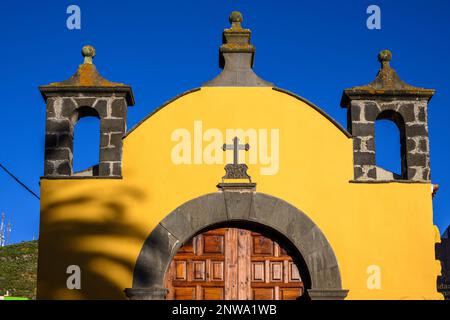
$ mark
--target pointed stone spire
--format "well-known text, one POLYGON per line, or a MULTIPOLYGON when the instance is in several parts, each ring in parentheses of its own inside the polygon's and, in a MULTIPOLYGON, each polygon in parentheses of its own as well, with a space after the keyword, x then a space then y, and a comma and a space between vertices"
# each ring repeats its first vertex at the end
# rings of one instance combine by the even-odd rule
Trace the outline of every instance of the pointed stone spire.
POLYGON ((223 33, 223 43, 219 51, 219 67, 224 70, 214 79, 206 83, 204 86, 243 86, 256 87, 260 86, 267 87, 271 87, 274 85, 258 77, 252 69, 254 60, 255 48, 250 42, 251 35, 251 31, 242 27, 243 17, 240 12, 235 11, 230 14, 229 20, 231 24, 231 28, 225 29, 223 33))

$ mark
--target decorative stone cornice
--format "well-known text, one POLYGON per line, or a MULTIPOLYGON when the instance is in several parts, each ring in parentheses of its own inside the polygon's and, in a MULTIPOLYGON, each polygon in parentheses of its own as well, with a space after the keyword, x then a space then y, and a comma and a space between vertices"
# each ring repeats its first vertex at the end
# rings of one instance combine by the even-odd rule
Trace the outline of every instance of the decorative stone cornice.
POLYGON ((206 86, 243 86, 256 87, 260 86, 267 87, 273 87, 271 83, 265 81, 257 76, 252 69, 254 60, 255 48, 250 42, 251 35, 251 31, 242 27, 243 16, 240 12, 235 11, 230 14, 229 20, 231 24, 231 28, 225 29, 223 33, 223 43, 219 50, 219 67, 224 70, 214 79, 203 85, 206 86))
POLYGON ((389 65, 392 58, 392 53, 388 50, 383 50, 378 54, 378 59, 381 64, 381 67, 374 81, 367 85, 354 87, 344 90, 341 102, 341 107, 348 107, 349 103, 351 99, 359 99, 377 96, 381 97, 420 97, 429 100, 434 94, 436 90, 416 87, 410 85, 402 81, 394 69, 389 65))

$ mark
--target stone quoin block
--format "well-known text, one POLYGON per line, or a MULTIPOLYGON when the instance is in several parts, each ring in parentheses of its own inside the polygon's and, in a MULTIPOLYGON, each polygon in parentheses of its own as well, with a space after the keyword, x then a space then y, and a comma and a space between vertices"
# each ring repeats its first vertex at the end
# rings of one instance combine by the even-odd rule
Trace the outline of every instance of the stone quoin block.
POLYGON ((368 136, 373 137, 375 133, 375 129, 372 123, 353 123, 351 128, 352 128, 351 132, 353 136, 359 137, 360 136, 368 136))
POLYGON ((115 176, 121 176, 122 172, 121 162, 114 162, 110 165, 112 165, 112 173, 111 171, 110 175, 115 176))
POLYGON ((76 103, 71 99, 73 98, 64 98, 62 104, 61 112, 60 117, 63 119, 71 119, 74 113, 74 110, 78 107, 76 103))
POLYGON ((63 160, 70 159, 71 153, 72 152, 68 149, 59 149, 54 148, 50 149, 45 149, 45 159, 50 160, 63 160))
POLYGON ((111 107, 111 117, 116 118, 124 118, 125 112, 125 111, 127 107, 125 99, 116 99, 112 102, 111 107))
POLYGON ((72 124, 69 119, 48 119, 46 123, 46 131, 49 133, 54 133, 71 132, 73 128, 72 124))
POLYGON ((115 118, 113 119, 107 118, 101 120, 101 128, 102 132, 125 132, 125 120, 121 118, 115 118))
POLYGON ((55 100, 54 98, 50 98, 47 100, 46 115, 47 119, 50 118, 55 118, 56 116, 55 104, 55 100))
POLYGON ((425 154, 416 154, 418 153, 409 155, 408 160, 407 159, 409 167, 410 166, 417 167, 421 167, 426 168, 427 160, 427 155, 425 154))
POLYGON ((110 138, 111 134, 109 133, 101 133, 100 140, 100 148, 104 148, 109 147, 110 143, 110 138))
POLYGON ((47 174, 53 174, 55 170, 55 163, 56 162, 47 160, 45 161, 44 162, 44 172, 47 174))
POLYGON ((58 146, 62 148, 68 148, 72 149, 73 147, 73 134, 67 133, 68 132, 63 132, 58 134, 58 146))
POLYGON ((95 108, 97 111, 101 119, 104 118, 108 117, 108 102, 105 100, 98 100, 95 104, 95 108))
POLYGON ((46 148, 50 149, 51 148, 56 148, 58 145, 58 134, 56 133, 52 133, 50 134, 46 134, 45 140, 45 144, 46 148))
POLYGON ((369 101, 367 101, 362 105, 364 106, 362 111, 364 115, 364 120, 370 122, 374 122, 380 113, 380 109, 377 104, 377 103, 369 101))
POLYGON ((400 112, 405 123, 409 123, 414 122, 416 121, 416 117, 415 113, 416 111, 416 107, 413 105, 415 104, 407 103, 409 104, 405 104, 401 105, 400 110, 400 112))
POLYGON ((412 124, 414 125, 406 126, 406 132, 408 136, 413 137, 420 136, 427 137, 428 135, 428 131, 426 125, 422 124, 412 124))
POLYGON ((59 175, 70 175, 71 173, 71 163, 68 161, 63 161, 57 166, 57 170, 56 170, 59 175))
POLYGON ((375 165, 375 161, 376 161, 375 157, 375 153, 363 152, 354 151, 354 164, 357 165, 375 165))
POLYGON ((112 146, 116 146, 116 147, 121 145, 122 144, 123 134, 121 133, 110 133, 109 136, 109 145, 112 146))
POLYGON ((121 159, 121 155, 122 151, 120 148, 116 148, 115 147, 111 148, 101 148, 100 153, 100 162, 120 161, 121 159))
POLYGON ((99 176, 111 176, 112 174, 111 166, 109 162, 104 162, 106 163, 101 163, 99 164, 99 168, 98 173, 99 171, 99 176))
POLYGON ((417 110, 417 118, 416 120, 420 122, 427 122, 427 108, 423 106, 418 106, 416 110, 417 110))

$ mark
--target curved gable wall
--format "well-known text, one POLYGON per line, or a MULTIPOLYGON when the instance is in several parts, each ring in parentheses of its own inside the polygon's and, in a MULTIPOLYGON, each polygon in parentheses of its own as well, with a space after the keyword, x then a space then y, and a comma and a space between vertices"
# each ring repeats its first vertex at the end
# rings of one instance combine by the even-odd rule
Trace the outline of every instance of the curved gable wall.
POLYGON ((134 267, 145 240, 160 222, 176 208, 194 198, 217 191, 216 185, 224 174, 224 164, 206 164, 175 165, 171 160, 171 151, 176 142, 170 140, 173 130, 186 129, 193 135, 194 121, 202 121, 203 131, 214 127, 223 133, 228 128, 279 130, 279 172, 275 175, 261 175, 263 165, 248 163, 249 173, 257 184, 257 191, 283 199, 302 211, 320 228, 334 250, 341 272, 343 288, 349 290, 348 299, 438 298, 435 282, 438 271, 434 256, 435 231, 432 220, 431 184, 404 184, 396 183, 360 184, 348 183, 353 177, 352 138, 314 107, 294 96, 268 88, 235 88, 211 87, 192 92, 172 101, 144 121, 124 138, 123 157, 123 179, 41 179, 41 217, 38 298, 98 298, 125 299, 123 289, 131 287, 134 267), (67 290, 65 269, 72 264, 79 265, 83 272, 83 291, 67 290), (382 272, 382 290, 370 290, 367 286, 369 266, 378 266, 382 272))
MULTIPOLYGON (((217 191, 216 185, 224 174, 225 158, 223 164, 207 164, 202 159, 201 164, 196 164, 193 151, 190 164, 173 164, 171 157, 172 148, 178 143, 170 140, 173 131, 179 129, 188 129, 192 139, 192 151, 194 148, 194 121, 202 121, 203 133, 210 128, 218 128, 225 138, 226 129, 254 129, 279 130, 279 161, 278 172, 274 175, 263 175, 261 170, 269 165, 249 164, 249 153, 246 154, 246 162, 249 167, 248 173, 257 184, 257 191, 276 196, 296 205, 307 213, 317 210, 317 199, 325 195, 333 202, 348 201, 343 199, 342 189, 353 178, 352 153, 352 140, 325 116, 309 105, 293 96, 267 88, 205 88, 185 95, 160 109, 134 129, 124 140, 123 155, 123 175, 126 180, 146 184, 153 197, 162 200, 153 205, 158 212, 168 214, 173 208, 173 204, 180 204, 202 195, 217 191)), ((325 217, 332 205, 328 209, 320 208, 320 216, 325 217)), ((151 218, 155 224, 161 221, 158 214, 151 218)), ((202 144, 207 147, 209 141, 202 144)))
MULTIPOLYGON (((220 88, 206 88, 186 94, 159 109, 130 131, 124 140, 123 165, 123 176, 129 176, 128 169, 151 175, 155 174, 148 165, 153 162, 160 168, 165 168, 177 176, 181 174, 187 178, 191 175, 198 178, 198 173, 205 177, 205 183, 212 189, 224 174, 225 157, 222 164, 198 165, 207 162, 203 156, 200 162, 195 157, 194 140, 212 128, 217 129, 222 133, 224 143, 227 129, 253 130, 257 132, 257 145, 250 148, 257 149, 262 141, 268 141, 269 149, 271 144, 270 137, 277 129, 279 133, 279 166, 260 163, 265 161, 258 156, 257 164, 249 162, 250 152, 244 155, 249 166, 249 172, 260 187, 266 179, 272 183, 277 179, 283 179, 296 174, 301 181, 328 180, 347 181, 352 179, 352 141, 346 131, 319 110, 296 97, 270 88, 220 88), (171 141, 171 135, 178 129, 186 129, 191 133, 192 148, 191 165, 175 165, 171 159, 171 151, 178 141, 171 141), (195 133, 194 124, 201 122, 202 130, 195 133), (155 152, 143 152, 143 145, 155 152), (261 129, 267 133, 269 138, 259 133, 261 129), (269 168, 274 168, 271 173, 269 168)), ((203 151, 211 142, 203 141, 203 151)))

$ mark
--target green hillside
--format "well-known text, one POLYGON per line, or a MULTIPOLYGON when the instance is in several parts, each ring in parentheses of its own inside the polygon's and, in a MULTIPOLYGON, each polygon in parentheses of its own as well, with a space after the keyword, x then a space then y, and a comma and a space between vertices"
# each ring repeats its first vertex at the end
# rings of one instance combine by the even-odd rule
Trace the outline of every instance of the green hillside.
POLYGON ((38 254, 38 241, 29 241, 3 247, 0 248, 0 296, 5 294, 8 289, 10 295, 20 297, 26 297, 31 299, 35 299, 36 289, 37 260, 38 254))

